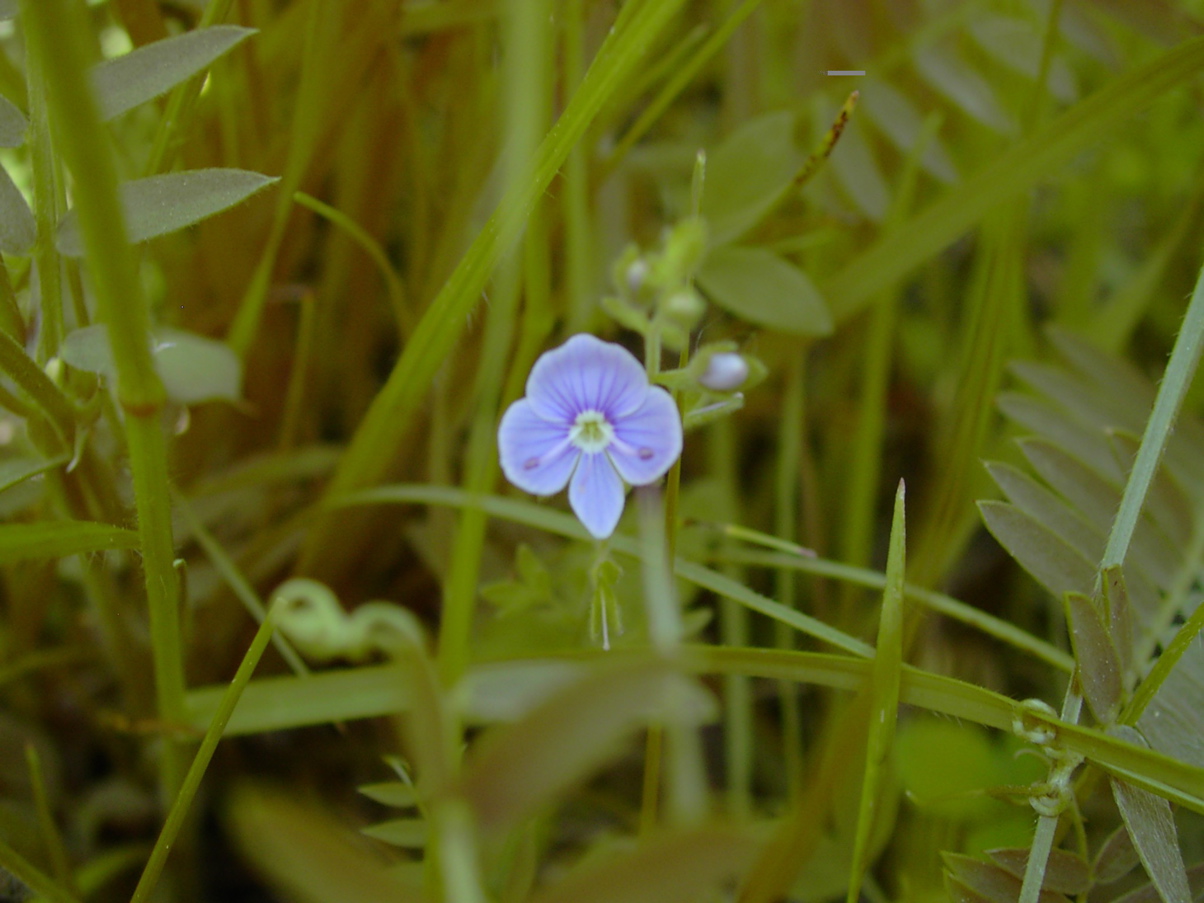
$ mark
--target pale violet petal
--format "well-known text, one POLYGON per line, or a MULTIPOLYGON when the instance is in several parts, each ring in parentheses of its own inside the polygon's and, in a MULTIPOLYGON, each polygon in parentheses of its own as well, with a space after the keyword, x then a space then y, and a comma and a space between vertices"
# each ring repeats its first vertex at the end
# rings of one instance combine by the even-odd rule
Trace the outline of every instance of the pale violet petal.
POLYGON ((645 485, 656 481, 666 473, 681 453, 683 440, 681 419, 676 405, 668 392, 658 387, 651 387, 643 405, 637 410, 613 424, 615 438, 608 450, 614 466, 621 477, 631 485, 645 485))
POLYGON ((518 488, 536 495, 551 495, 563 489, 568 481, 580 452, 569 440, 569 424, 549 422, 538 415, 527 399, 521 399, 510 406, 502 418, 498 432, 498 443, 500 463, 506 478, 518 488))
POLYGON ((611 422, 637 409, 643 401, 649 385, 644 369, 634 356, 620 345, 603 341, 589 334, 577 334, 557 348, 543 354, 535 364, 527 382, 527 397, 536 411, 547 420, 572 423, 581 412, 591 410, 603 412, 611 422))
POLYGON ((612 534, 622 514, 625 490, 621 480, 605 453, 583 454, 573 475, 569 490, 569 499, 572 509, 593 537, 604 540, 612 534))

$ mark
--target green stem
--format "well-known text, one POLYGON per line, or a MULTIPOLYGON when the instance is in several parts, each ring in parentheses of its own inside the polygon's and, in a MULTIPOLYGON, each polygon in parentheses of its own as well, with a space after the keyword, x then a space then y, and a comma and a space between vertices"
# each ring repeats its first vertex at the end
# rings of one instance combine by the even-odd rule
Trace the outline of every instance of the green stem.
MULTIPOLYGON (((166 443, 160 419, 166 395, 151 356, 150 319, 118 198, 116 169, 107 132, 103 129, 85 72, 88 50, 88 33, 81 7, 69 0, 22 0, 21 7, 29 54, 37 58, 44 72, 50 118, 60 157, 72 176, 76 209, 100 320, 106 326, 116 369, 117 396, 125 415, 125 427, 134 486, 150 620, 159 718, 171 722, 184 719, 184 677, 167 474, 166 443)), ((174 785, 174 754, 164 758, 166 787, 174 785)))
POLYGON ((34 253, 34 262, 38 278, 42 324, 38 342, 38 361, 43 364, 56 353, 64 334, 60 259, 55 242, 61 206, 61 193, 51 137, 45 80, 39 55, 29 54, 26 67, 30 115, 29 141, 34 193, 34 211, 37 238, 34 253))
POLYGON ((176 796, 130 902, 143 903, 149 898, 161 874, 205 773, 232 713, 249 681, 274 631, 274 624, 270 612, 256 634, 231 683, 224 693, 218 708, 176 796))

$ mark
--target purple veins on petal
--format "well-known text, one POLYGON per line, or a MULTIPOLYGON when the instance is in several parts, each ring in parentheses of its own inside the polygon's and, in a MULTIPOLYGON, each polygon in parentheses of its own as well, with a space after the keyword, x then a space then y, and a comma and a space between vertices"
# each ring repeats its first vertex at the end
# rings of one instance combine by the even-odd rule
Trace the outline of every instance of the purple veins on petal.
POLYGON ((569 489, 569 501, 574 512, 592 536, 598 539, 609 537, 615 530, 623 510, 625 491, 622 481, 605 453, 582 454, 572 478, 569 489))
POLYGON ((535 495, 552 495, 562 490, 568 481, 580 452, 569 440, 569 425, 550 421, 540 417, 525 398, 514 403, 503 416, 498 433, 499 456, 503 473, 512 484, 535 495))
POLYGON ((535 364, 527 382, 527 398, 539 414, 548 420, 573 421, 582 411, 593 410, 603 412, 612 423, 639 407, 647 391, 647 379, 642 366, 631 353, 617 344, 605 342, 591 335, 581 334, 572 337, 560 347, 544 354, 535 364))
POLYGON ((615 439, 608 452, 619 475, 630 485, 646 485, 662 477, 682 452, 682 428, 677 408, 670 395, 660 387, 651 387, 641 407, 614 424, 615 439))

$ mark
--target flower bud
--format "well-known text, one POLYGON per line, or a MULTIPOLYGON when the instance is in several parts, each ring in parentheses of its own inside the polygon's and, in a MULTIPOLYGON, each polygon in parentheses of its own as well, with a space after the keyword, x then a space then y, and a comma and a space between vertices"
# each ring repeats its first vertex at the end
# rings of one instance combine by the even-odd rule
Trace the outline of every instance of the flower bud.
POLYGON ((666 319, 688 331, 694 328, 705 313, 706 309, 706 304, 696 291, 686 288, 674 293, 663 301, 661 311, 666 319))
POLYGON ((749 374, 749 365, 742 355, 734 352, 721 352, 712 355, 709 359, 705 370, 698 380, 702 386, 713 391, 729 392, 738 389, 747 381, 749 374))
POLYGON ((637 258, 627 266, 624 276, 627 289, 634 295, 638 295, 645 283, 649 272, 649 264, 642 258, 637 258))

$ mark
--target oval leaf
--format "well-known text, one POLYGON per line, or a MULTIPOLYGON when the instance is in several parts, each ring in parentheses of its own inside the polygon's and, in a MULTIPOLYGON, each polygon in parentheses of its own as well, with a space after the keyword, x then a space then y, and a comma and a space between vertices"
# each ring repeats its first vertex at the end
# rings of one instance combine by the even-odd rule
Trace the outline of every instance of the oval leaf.
POLYGON ((230 348, 222 342, 188 332, 164 329, 157 331, 153 353, 157 368, 170 398, 183 405, 215 400, 237 401, 241 394, 242 367, 240 360, 230 348))
MULTIPOLYGON (((237 401, 241 395, 242 365, 230 348, 219 341, 181 330, 161 329, 156 331, 152 351, 155 364, 170 399, 181 404, 193 404, 214 400, 237 401)), ((60 347, 59 355, 69 366, 111 378, 115 377, 116 371, 105 327, 99 323, 73 331, 67 335, 60 347)))
POLYGON ((708 155, 706 189, 702 197, 701 212, 707 223, 712 244, 718 245, 737 238, 762 218, 785 193, 805 159, 794 142, 795 116, 789 112, 777 112, 762 116, 744 124, 708 155))
MULTIPOLYGON (((120 186, 130 242, 137 243, 178 231, 234 206, 279 179, 244 170, 215 168, 164 174, 127 182, 120 186)), ((69 211, 60 224, 57 245, 62 254, 73 257, 83 256, 83 248, 74 211, 69 211)))
POLYGON ((102 119, 110 120, 141 104, 165 93, 175 86, 207 68, 212 62, 254 33, 255 29, 229 25, 218 25, 153 42, 121 56, 98 64, 92 71, 93 84, 102 119))
POLYGON ((0 166, 0 251, 24 257, 31 251, 36 239, 36 227, 34 219, 27 202, 6 171, 0 166))
POLYGON ((805 336, 822 336, 832 333, 833 322, 825 302, 809 278, 801 270, 769 251, 761 248, 743 247, 720 247, 708 254, 697 277, 699 284, 718 305, 743 319, 778 331, 805 336))
POLYGON ((28 127, 28 120, 19 108, 5 97, 0 94, 0 147, 17 147, 24 143, 26 131, 28 127))

